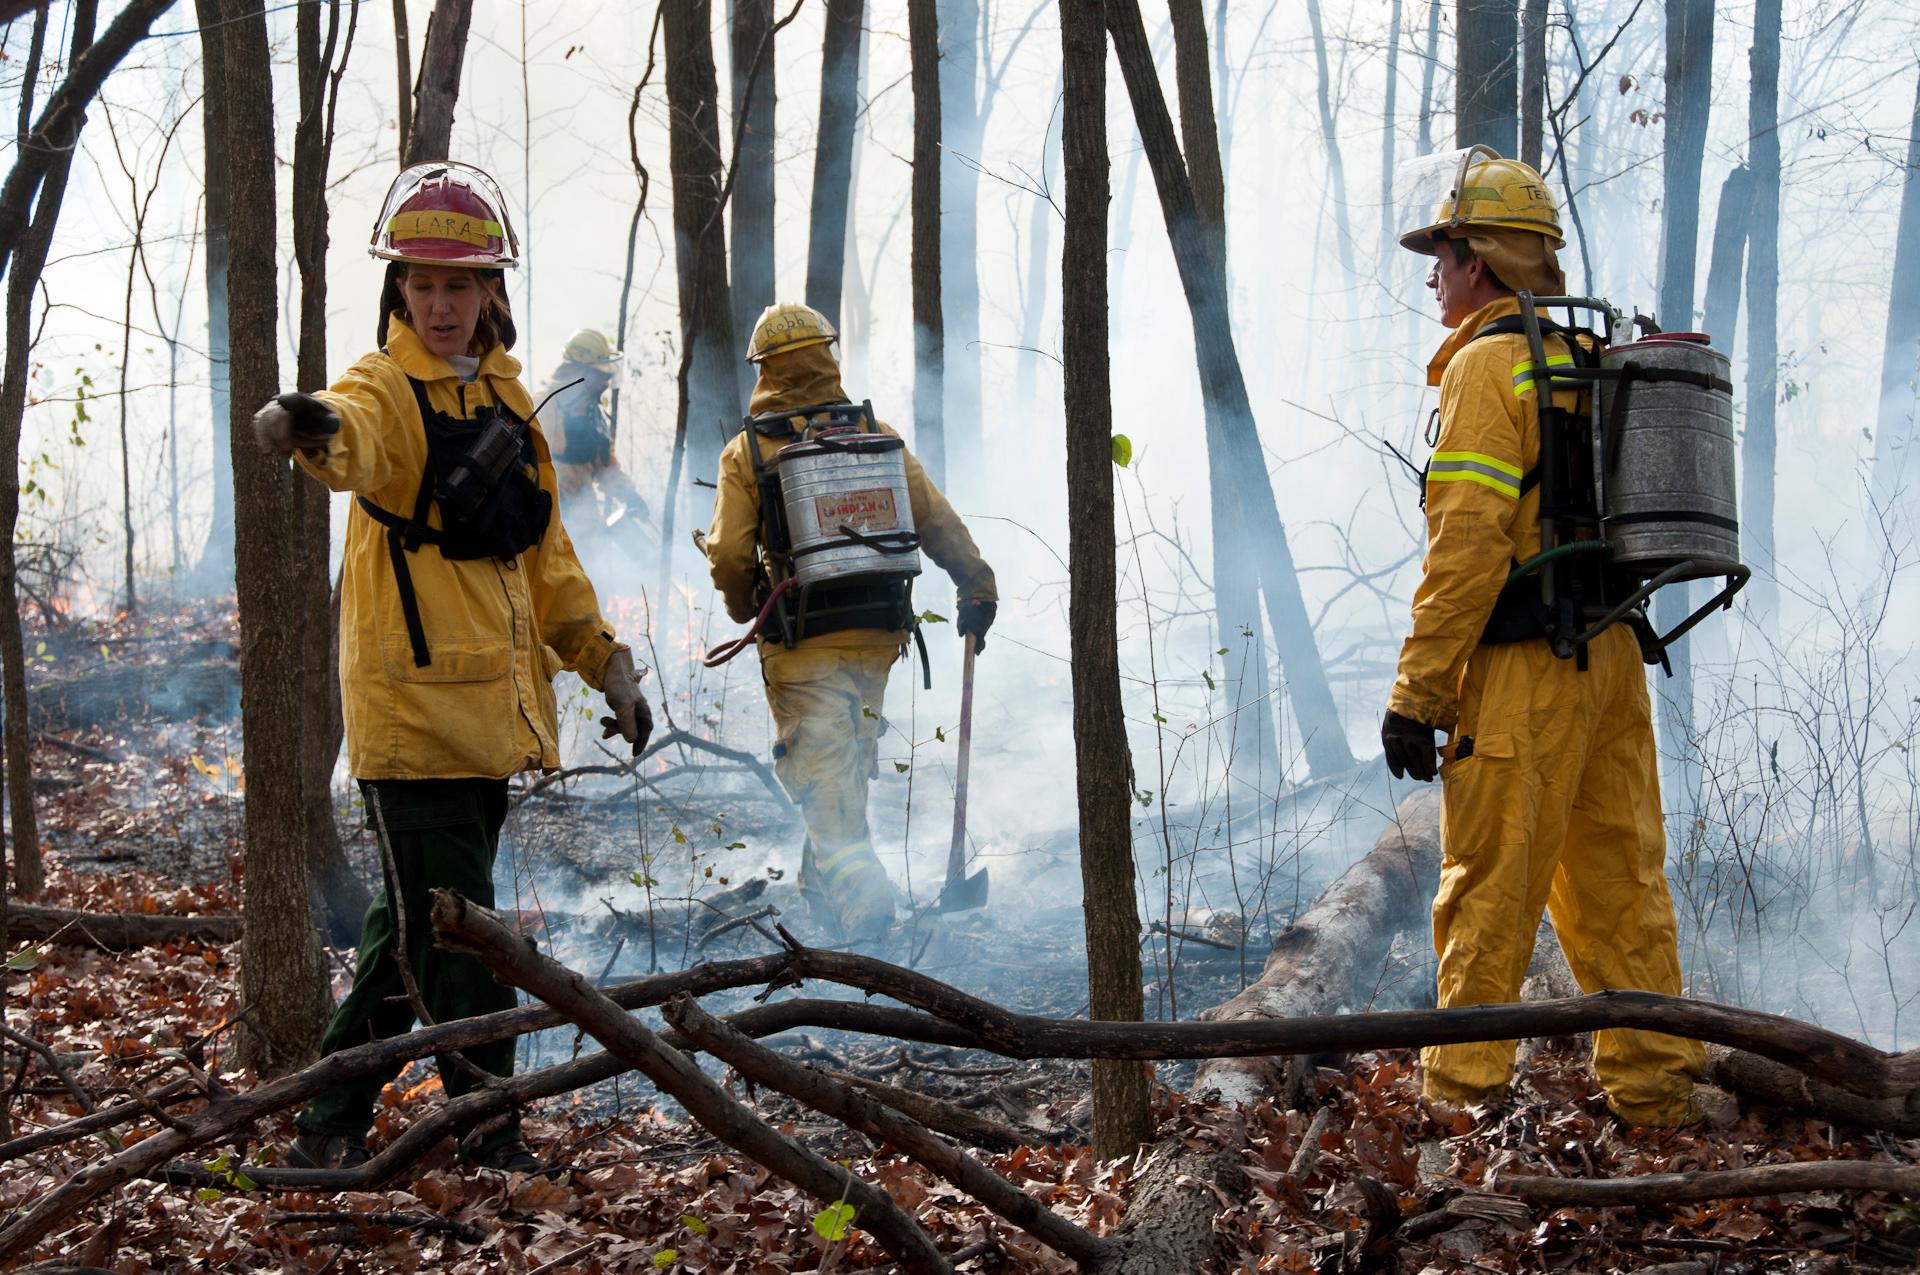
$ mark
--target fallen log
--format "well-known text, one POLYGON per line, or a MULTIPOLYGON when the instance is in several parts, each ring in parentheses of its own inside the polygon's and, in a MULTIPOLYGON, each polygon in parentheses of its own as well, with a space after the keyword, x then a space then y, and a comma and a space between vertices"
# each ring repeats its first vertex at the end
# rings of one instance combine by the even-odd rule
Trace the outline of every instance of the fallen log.
POLYGON ((454 891, 433 890, 432 921, 439 946, 477 956, 497 978, 550 1003, 594 1036, 612 1054, 649 1077, 662 1091, 671 1095, 712 1135, 808 1192, 828 1207, 843 1201, 852 1206, 861 1224, 907 1272, 943 1275, 951 1269, 925 1231, 881 1190, 784 1136, 733 1099, 686 1056, 664 1044, 658 1036, 595 989, 581 975, 544 956, 489 911, 470 905, 454 891))
POLYGON ((1743 1050, 1717 1046, 1709 1050, 1707 1080, 1721 1088, 1749 1100, 1851 1126, 1893 1133, 1905 1137, 1920 1137, 1920 1089, 1911 1090, 1903 1096, 1863 1097, 1801 1073, 1792 1067, 1743 1050))
MULTIPOLYGON (((1404 930, 1420 928, 1437 886, 1440 859, 1438 791, 1422 789, 1405 798, 1371 851, 1352 866, 1276 939, 1259 978, 1231 999, 1198 1015, 1203 1022, 1230 1023, 1328 1014, 1348 1005, 1369 1005, 1378 989, 1373 981, 1385 966, 1395 937, 1404 930)), ((1282 1058, 1249 1057, 1202 1062, 1195 1075, 1194 1091, 1216 1090, 1223 1102, 1245 1105, 1283 1087, 1282 1058)))
POLYGON ((32 688, 29 699, 31 724, 42 731, 92 728, 111 724, 121 719, 154 718, 169 721, 185 721, 203 717, 226 720, 236 717, 240 707, 239 670, 234 646, 227 642, 193 643, 162 663, 138 664, 119 662, 107 664, 76 677, 46 683, 32 688))
POLYGON ((5 904, 7 933, 9 940, 52 941, 57 945, 120 951, 193 939, 213 943, 228 943, 240 940, 243 919, 236 915, 181 916, 160 914, 92 912, 28 904, 9 899, 5 904))
POLYGON ((1638 1207, 1833 1190, 1879 1191, 1911 1198, 1920 1197, 1920 1166, 1849 1160, 1832 1160, 1596 1180, 1509 1174, 1497 1175, 1494 1187, 1532 1204, 1554 1207, 1638 1207))
POLYGON ((1134 1176, 1126 1219, 1113 1233, 1114 1254, 1087 1268, 1097 1275, 1169 1275, 1173 1272, 1196 1275, 1223 1269, 1232 1256, 1231 1244, 1213 1228, 1214 1216, 1246 1199, 1248 1185, 1237 1156, 1217 1150, 1191 1148, 1171 1140, 1157 1144, 1134 1176))

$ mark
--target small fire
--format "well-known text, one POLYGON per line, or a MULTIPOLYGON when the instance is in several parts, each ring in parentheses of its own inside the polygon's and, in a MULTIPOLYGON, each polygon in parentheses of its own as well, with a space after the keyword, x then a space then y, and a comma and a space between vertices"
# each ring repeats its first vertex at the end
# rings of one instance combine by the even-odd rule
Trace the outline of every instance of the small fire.
POLYGON ((415 1099, 439 1091, 442 1087, 442 1080, 438 1074, 434 1074, 406 1089, 402 1094, 403 1101, 410 1102, 415 1099))

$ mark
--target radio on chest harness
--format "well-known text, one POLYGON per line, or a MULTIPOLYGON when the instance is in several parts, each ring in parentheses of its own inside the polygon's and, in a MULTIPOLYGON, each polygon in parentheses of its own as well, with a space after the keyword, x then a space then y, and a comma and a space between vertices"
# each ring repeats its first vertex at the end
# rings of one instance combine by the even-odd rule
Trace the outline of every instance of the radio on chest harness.
POLYGON ((529 425, 504 404, 482 406, 473 419, 463 419, 432 409, 423 381, 409 377, 426 436, 427 456, 411 516, 405 518, 375 504, 363 494, 356 499, 361 509, 388 529, 386 537, 415 667, 427 667, 432 661, 407 558, 424 544, 434 546, 444 558, 454 561, 517 557, 540 541, 552 516, 552 497, 538 482, 538 459, 529 425), (430 507, 439 506, 441 525, 435 528, 428 521, 430 507))
POLYGON ((870 403, 841 402, 771 412, 742 421, 742 439, 754 470, 760 509, 761 608, 749 632, 709 653, 708 666, 724 663, 763 635, 791 647, 808 638, 851 629, 911 630, 920 655, 926 685, 931 686, 929 661, 912 603, 912 580, 921 573, 920 536, 915 529, 902 440, 877 428, 870 403), (769 460, 762 457, 759 438, 792 439, 769 460))
POLYGON ((1524 335, 1530 359, 1515 372, 1516 388, 1530 379, 1539 422, 1540 460, 1522 479, 1521 494, 1539 488, 1540 552, 1513 566, 1480 641, 1490 644, 1546 638, 1557 656, 1585 662, 1587 645, 1615 622, 1634 627, 1646 661, 1666 664, 1665 648, 1717 609, 1727 608, 1752 573, 1738 561, 1736 466, 1729 360, 1697 333, 1662 333, 1637 317, 1649 330, 1644 339, 1615 345, 1613 332, 1624 316, 1598 298, 1543 297, 1520 291, 1520 313, 1486 324, 1473 339, 1505 334, 1524 335), (1669 632, 1658 634, 1646 615, 1646 603, 1660 587, 1696 579, 1723 579, 1722 589, 1669 632), (1569 410, 1553 403, 1553 390, 1579 389, 1581 405, 1569 410), (1570 321, 1564 326, 1541 319, 1541 310, 1564 306, 1570 321), (1569 355, 1548 359, 1545 337, 1564 340, 1569 355), (1573 322, 1581 310, 1598 318, 1598 329, 1573 322))

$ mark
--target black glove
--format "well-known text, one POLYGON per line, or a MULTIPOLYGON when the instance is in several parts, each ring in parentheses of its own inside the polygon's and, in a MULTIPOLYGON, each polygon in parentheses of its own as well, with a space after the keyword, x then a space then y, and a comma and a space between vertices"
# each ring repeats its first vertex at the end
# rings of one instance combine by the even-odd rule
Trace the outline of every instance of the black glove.
POLYGON ((994 622, 997 612, 997 601, 962 600, 958 606, 956 628, 963 637, 970 634, 975 638, 974 648, 977 653, 984 650, 986 634, 994 622))
POLYGON ((1388 767, 1395 778, 1409 777, 1422 782, 1431 782, 1438 773, 1439 759, 1435 741, 1435 728, 1389 710, 1383 722, 1381 734, 1383 747, 1388 767))
POLYGON ((257 445, 265 452, 286 456, 296 449, 322 447, 339 431, 340 418, 326 403, 312 396, 300 393, 287 393, 278 396, 262 407, 253 417, 252 426, 257 445))

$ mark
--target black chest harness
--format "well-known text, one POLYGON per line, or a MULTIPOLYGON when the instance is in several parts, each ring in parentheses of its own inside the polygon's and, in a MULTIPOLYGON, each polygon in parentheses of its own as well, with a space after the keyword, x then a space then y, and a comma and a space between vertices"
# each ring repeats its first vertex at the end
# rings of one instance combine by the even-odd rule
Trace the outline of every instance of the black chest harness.
POLYGON ((411 516, 402 517, 359 495, 356 502, 363 511, 387 528, 386 537, 415 667, 428 667, 431 659, 407 556, 430 544, 447 560, 514 559, 541 541, 552 515, 552 497, 538 482, 538 459, 530 426, 504 404, 482 406, 472 419, 463 419, 432 409, 423 381, 409 377, 426 436, 427 456, 411 516), (429 509, 439 506, 441 526, 428 523, 429 509))

